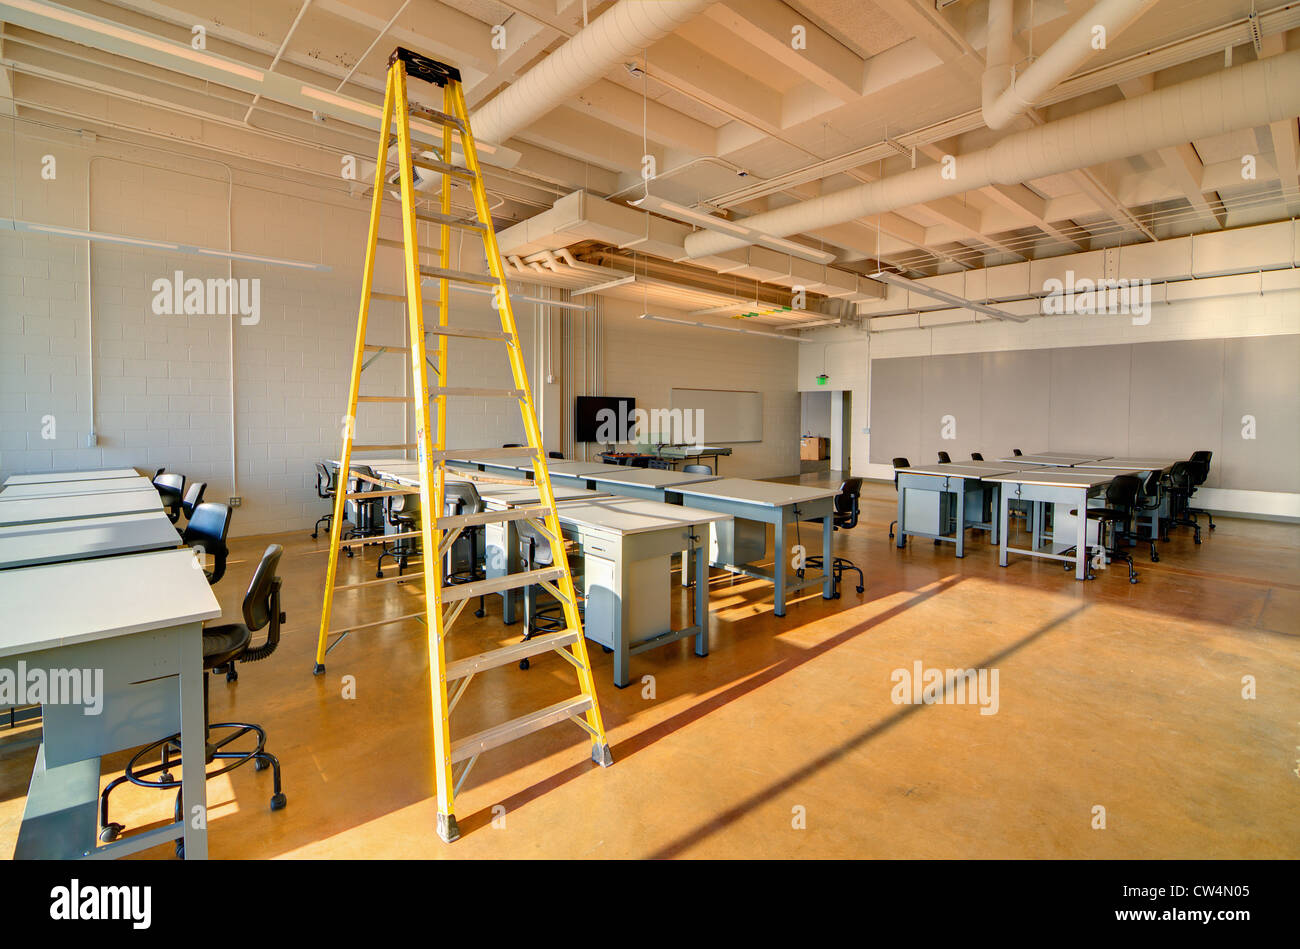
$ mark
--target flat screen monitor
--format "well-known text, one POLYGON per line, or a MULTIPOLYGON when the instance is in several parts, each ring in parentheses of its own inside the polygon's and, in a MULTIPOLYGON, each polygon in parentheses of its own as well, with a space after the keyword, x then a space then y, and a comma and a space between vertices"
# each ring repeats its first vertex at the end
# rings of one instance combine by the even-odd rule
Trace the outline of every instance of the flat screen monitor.
POLYGON ((575 398, 574 421, 575 442, 597 442, 612 443, 624 440, 622 435, 632 431, 632 413, 635 408, 635 399, 628 397, 606 396, 579 396, 575 398))

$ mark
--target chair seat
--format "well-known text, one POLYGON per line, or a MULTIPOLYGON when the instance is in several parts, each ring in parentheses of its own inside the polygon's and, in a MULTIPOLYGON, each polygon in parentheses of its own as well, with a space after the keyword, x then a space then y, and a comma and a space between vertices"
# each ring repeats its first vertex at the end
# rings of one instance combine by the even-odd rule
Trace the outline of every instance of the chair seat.
POLYGON ((251 641, 252 634, 245 624, 225 624, 203 628, 204 668, 209 669, 224 665, 244 652, 251 641))
MULTIPOLYGON (((1105 508, 1089 508, 1086 513, 1087 518, 1100 520, 1112 520, 1121 521, 1126 520, 1129 516, 1128 512, 1115 509, 1105 508)), ((1070 511, 1070 516, 1077 516, 1078 512, 1076 508, 1070 511)))

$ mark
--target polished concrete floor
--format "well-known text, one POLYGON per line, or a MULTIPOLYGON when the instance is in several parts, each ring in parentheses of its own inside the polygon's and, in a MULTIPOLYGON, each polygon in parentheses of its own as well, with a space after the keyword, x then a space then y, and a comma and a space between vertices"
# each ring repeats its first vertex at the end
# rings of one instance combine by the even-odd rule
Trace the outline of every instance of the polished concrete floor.
MULTIPOLYGON (((311 857, 1300 857, 1300 527, 1225 517, 1199 547, 1180 529, 1153 565, 1138 547, 1139 584, 1115 566, 1080 584, 1054 563, 1021 558, 1000 569, 984 534, 973 533, 963 561, 949 547, 916 540, 896 551, 886 534, 895 509, 893 485, 867 483, 860 526, 836 535, 836 550, 865 569, 865 594, 846 582, 841 599, 825 601, 812 589, 776 619, 768 586, 748 579, 713 578, 710 656, 698 659, 684 641, 634 659, 632 687, 613 687, 610 657, 593 646, 598 692, 616 763, 607 770, 590 763, 584 733, 566 722, 483 756, 456 801, 463 838, 449 847, 435 838, 425 628, 416 620, 358 632, 333 649, 325 676, 312 676, 326 552, 305 532, 237 540, 228 574, 216 589, 228 619, 233 619, 258 556, 269 542, 284 544, 285 638, 270 660, 241 666, 238 684, 213 680, 213 716, 262 722, 284 769, 287 810, 269 811, 270 776, 247 767, 209 782, 211 856, 220 858, 311 857), (997 670, 997 713, 972 704, 895 704, 895 673, 924 668, 997 670)), ((569 666, 554 655, 480 675, 452 719, 461 734, 575 694, 569 666)), ((0 730, 0 857, 11 854, 22 811, 38 728, 0 730)), ((498 598, 481 621, 466 611, 449 640, 453 658, 515 640, 520 627, 502 625, 498 598)), ((169 819, 172 796, 128 786, 114 793, 114 816, 133 830, 169 819)), ((345 594, 357 616, 399 615, 419 608, 418 583, 345 594)), ((374 551, 342 565, 341 578, 373 578, 374 551)), ((676 616, 687 602, 681 587, 671 587, 676 616)), ((105 760, 105 782, 126 755, 105 760)), ((143 856, 172 858, 167 846, 143 856)))

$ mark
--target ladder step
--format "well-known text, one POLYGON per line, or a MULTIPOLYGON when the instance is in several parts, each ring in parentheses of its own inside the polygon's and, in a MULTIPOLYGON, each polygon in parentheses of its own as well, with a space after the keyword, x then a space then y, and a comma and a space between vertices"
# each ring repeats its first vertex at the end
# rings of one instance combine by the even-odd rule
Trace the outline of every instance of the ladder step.
POLYGON ((487 511, 463 515, 450 515, 435 519, 435 526, 441 530, 447 530, 508 522, 530 518, 544 519, 550 512, 549 507, 543 505, 512 508, 495 511, 487 511))
POLYGON ((527 446, 514 448, 447 449, 439 451, 430 451, 430 462, 461 461, 468 461, 478 458, 523 457, 538 457, 539 451, 527 446))
POLYGON ((438 160, 412 157, 412 165, 417 168, 462 178, 471 181, 476 180, 476 176, 467 167, 445 163, 438 160))
MULTIPOLYGON (((551 567, 542 569, 512 574, 461 584, 442 587, 440 598, 442 602, 448 603, 483 595, 531 586, 543 580, 550 581, 558 579, 566 573, 564 567, 551 567)), ((399 535, 387 535, 394 538, 399 535)))
POLYGON ((376 396, 358 395, 357 398, 358 403, 408 403, 414 401, 413 397, 405 396, 376 396))
POLYGON ((457 129, 463 129, 463 122, 458 118, 438 110, 413 104, 409 108, 410 116, 424 119, 442 125, 450 126, 457 129))
POLYGON ((346 540, 340 540, 340 547, 350 547, 377 544, 385 544, 392 540, 422 537, 422 530, 389 534, 375 535, 371 537, 346 540))
POLYGON ((497 330, 486 330, 468 327, 436 326, 431 328, 426 326, 425 331, 426 335, 433 335, 464 338, 471 338, 489 340, 498 340, 508 342, 513 341, 514 335, 497 330))
POLYGON ((411 619, 426 619, 426 614, 424 610, 416 612, 382 619, 361 624, 353 624, 328 631, 326 635, 331 636, 403 621, 411 619))
POLYGON ((403 581, 424 581, 423 570, 416 570, 401 575, 395 574, 389 577, 347 584, 337 584, 334 588, 335 592, 379 585, 385 585, 403 581))
POLYGON ((533 638, 448 663, 445 676, 449 682, 468 675, 515 663, 521 660, 572 644, 577 641, 579 634, 576 630, 568 629, 559 632, 535 636, 533 638))
POLYGON ((416 495, 420 494, 420 488, 405 488, 403 489, 388 489, 348 493, 344 494, 345 499, 372 499, 380 497, 407 495, 416 495))
POLYGON ((458 762, 583 713, 593 707, 592 699, 584 694, 575 697, 486 729, 452 743, 451 750, 452 763, 458 762))
POLYGON ((524 390, 518 389, 505 389, 462 387, 448 387, 436 386, 430 388, 429 394, 432 399, 441 396, 457 397, 461 396, 523 398, 525 394, 524 390))
POLYGON ((484 230, 483 225, 477 221, 459 218, 453 216, 431 211, 418 211, 414 214, 417 220, 456 228, 480 231, 484 230))
POLYGON ((410 347, 381 344, 364 344, 364 350, 372 352, 389 352, 401 354, 410 354, 410 347))
POLYGON ((445 269, 429 266, 420 266, 419 273, 424 276, 456 282, 469 283, 481 285, 498 285, 497 279, 490 274, 481 274, 445 269))
POLYGON ((419 447, 417 443, 399 443, 395 444, 389 444, 369 445, 353 444, 351 450, 355 452, 382 451, 415 449, 419 447))

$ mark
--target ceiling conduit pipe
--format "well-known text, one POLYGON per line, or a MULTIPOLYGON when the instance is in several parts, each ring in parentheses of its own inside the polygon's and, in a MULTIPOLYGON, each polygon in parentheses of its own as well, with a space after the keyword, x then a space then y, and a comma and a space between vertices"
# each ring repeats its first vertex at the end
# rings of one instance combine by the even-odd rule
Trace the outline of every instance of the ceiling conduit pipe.
POLYGON ((611 68, 636 56, 711 5, 715 0, 621 0, 470 116, 475 139, 499 144, 604 77, 611 68))
POLYGON ((1019 75, 1015 74, 1012 63, 1013 0, 991 0, 988 14, 987 68, 982 77, 982 111, 985 122, 991 129, 1003 129, 1037 103, 1061 82, 1073 75, 1094 54, 1105 49, 1129 26, 1159 0, 1101 0, 1086 14, 1073 24, 1040 56, 1019 75))
MULTIPOLYGON (((1194 79, 1009 135, 990 147, 957 156, 955 177, 945 179, 943 164, 934 164, 740 219, 755 231, 782 237, 916 205, 997 184, 1010 185, 1254 127, 1300 116, 1300 51, 1291 51, 1194 79)), ((702 229, 685 237, 687 257, 706 257, 750 245, 749 239, 702 229)))

